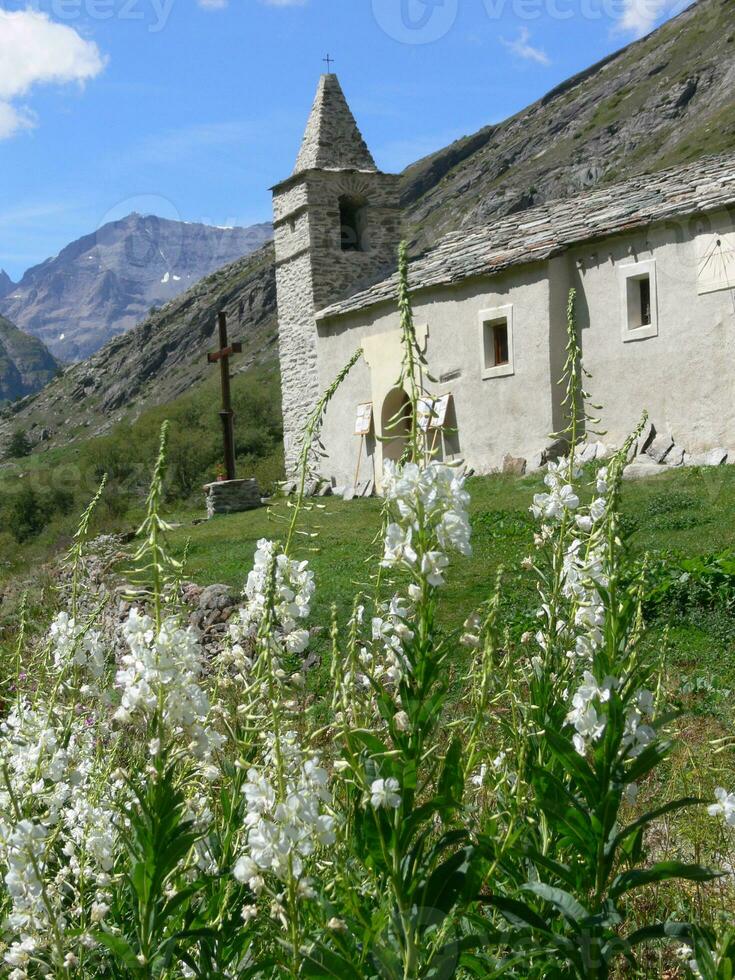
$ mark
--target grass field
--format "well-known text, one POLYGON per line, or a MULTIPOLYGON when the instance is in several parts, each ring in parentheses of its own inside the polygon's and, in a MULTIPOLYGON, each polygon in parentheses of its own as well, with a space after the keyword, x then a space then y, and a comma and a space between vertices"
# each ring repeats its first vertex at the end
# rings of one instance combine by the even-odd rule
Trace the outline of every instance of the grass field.
MULTIPOLYGON (((702 589, 678 567, 681 559, 730 553, 735 547, 735 467, 675 470, 647 481, 625 483, 623 493, 623 522, 633 562, 649 556, 652 593, 663 579, 676 582, 676 588, 649 608, 649 627, 646 641, 652 658, 661 661, 663 683, 679 715, 672 725, 680 741, 670 761, 658 771, 655 783, 641 787, 641 803, 655 805, 683 794, 711 800, 715 786, 735 787, 735 754, 731 746, 723 750, 718 740, 732 738, 735 667, 735 574, 716 590, 702 589)), ((534 493, 541 489, 542 476, 521 478, 497 476, 469 480, 474 556, 453 560, 443 592, 442 614, 446 631, 459 630, 469 613, 490 596, 499 568, 503 569, 501 603, 510 643, 519 643, 522 633, 534 627, 538 602, 532 575, 521 568, 522 559, 532 552, 534 525, 527 509, 534 493)), ((344 501, 326 498, 324 506, 305 515, 303 529, 320 532, 314 541, 304 542, 301 557, 309 557, 318 582, 314 618, 322 630, 312 646, 321 664, 309 673, 308 684, 318 705, 328 704, 330 655, 329 622, 334 603, 340 623, 345 624, 356 594, 371 589, 369 576, 382 514, 380 500, 344 501)), ((188 577, 202 584, 221 582, 241 589, 248 574, 257 538, 282 536, 283 529, 262 510, 191 525, 192 512, 179 512, 172 517, 180 523, 170 539, 174 550, 181 557, 188 542, 188 577)), ((661 822, 656 843, 661 855, 682 855, 727 869, 735 860, 732 838, 699 807, 661 822)), ((694 896, 706 919, 726 910, 732 899, 731 885, 724 881, 694 896)), ((693 896, 663 887, 650 898, 673 914, 693 896)), ((458 685, 469 655, 458 643, 452 669, 458 685)))
MULTIPOLYGON (((504 568, 502 599, 505 618, 517 637, 532 625, 536 599, 531 578, 519 566, 531 549, 535 525, 527 509, 534 493, 540 491, 543 478, 494 476, 469 480, 474 552, 472 558, 452 560, 444 606, 447 629, 459 629, 467 615, 491 594, 498 568, 504 568)), ((677 558, 718 553, 735 547, 735 468, 674 470, 654 479, 624 484, 623 515, 632 555, 674 562, 677 558)), ((370 590, 370 558, 376 551, 375 538, 381 522, 381 502, 376 499, 348 502, 326 497, 321 508, 304 515, 303 529, 318 532, 318 538, 303 542, 300 555, 310 560, 318 582, 316 621, 327 628, 332 604, 336 604, 340 621, 347 617, 356 593, 370 590)), ((652 625, 651 635, 662 640, 665 627, 668 631, 668 669, 683 683, 692 682, 692 703, 717 713, 735 689, 735 621, 727 608, 716 603, 710 609, 696 603, 683 619, 678 608, 667 617, 665 607, 652 625), (696 682, 700 674, 708 684, 696 682)), ((223 583, 241 589, 250 568, 256 541, 262 537, 278 537, 284 531, 265 509, 224 517, 192 526, 191 511, 175 511, 171 519, 179 525, 170 538, 174 550, 180 557, 188 540, 188 576, 200 584, 223 583)))

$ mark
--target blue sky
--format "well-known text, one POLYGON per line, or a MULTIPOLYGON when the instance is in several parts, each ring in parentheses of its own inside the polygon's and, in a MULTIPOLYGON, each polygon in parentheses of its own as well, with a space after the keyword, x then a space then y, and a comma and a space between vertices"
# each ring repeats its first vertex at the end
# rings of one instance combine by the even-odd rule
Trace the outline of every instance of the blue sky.
POLYGON ((565 78, 645 32, 680 9, 669 0, 34 0, 0 0, 0 263, 14 278, 79 236, 133 210, 219 225, 246 224, 270 219, 269 187, 291 171, 326 52, 335 57, 335 69, 379 166, 393 171, 461 136, 513 114, 565 78))

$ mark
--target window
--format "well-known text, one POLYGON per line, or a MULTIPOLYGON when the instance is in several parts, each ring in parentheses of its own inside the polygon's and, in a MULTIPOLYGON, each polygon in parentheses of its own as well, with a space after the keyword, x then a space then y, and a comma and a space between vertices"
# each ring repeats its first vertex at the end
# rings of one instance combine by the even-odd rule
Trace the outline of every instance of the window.
POLYGON ((508 352, 508 331, 507 320, 502 320, 491 325, 493 334, 494 358, 494 364, 485 366, 497 366, 508 363, 509 359, 508 352))
POLYGON ((645 326, 651 324, 651 300, 650 279, 648 275, 638 280, 639 289, 640 325, 645 326))
POLYGON ((512 306, 506 306, 480 312, 481 353, 482 377, 486 378, 506 376, 514 373, 513 356, 513 329, 512 306))
POLYGON ((341 250, 347 252, 359 252, 366 251, 366 231, 367 203, 364 198, 344 195, 339 198, 340 234, 341 250))
POLYGON ((618 267, 621 277, 621 294, 622 336, 624 342, 647 339, 658 335, 655 263, 654 259, 618 267))

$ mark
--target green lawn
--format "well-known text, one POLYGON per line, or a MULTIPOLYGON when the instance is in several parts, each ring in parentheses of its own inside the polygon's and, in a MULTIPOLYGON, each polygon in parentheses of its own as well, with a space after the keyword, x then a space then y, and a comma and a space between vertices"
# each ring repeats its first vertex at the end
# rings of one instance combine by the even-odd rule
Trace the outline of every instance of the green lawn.
MULTIPOLYGON (((504 569, 502 596, 504 618, 516 636, 533 624, 536 596, 532 576, 520 570, 520 561, 532 551, 534 524, 528 510, 533 494, 542 489, 542 478, 494 476, 469 480, 474 553, 471 559, 454 558, 443 595, 442 611, 447 629, 459 628, 468 614, 489 596, 499 567, 504 569)), ((649 554, 651 558, 701 555, 735 548, 735 467, 677 470, 649 480, 623 484, 623 518, 633 554, 649 554)), ((376 499, 348 502, 328 497, 304 517, 303 529, 318 532, 317 539, 301 539, 299 553, 310 560, 318 582, 314 621, 328 628, 332 603, 336 605, 341 623, 347 619, 356 593, 369 590, 375 564, 368 559, 376 553, 382 503, 376 499)), ((683 619, 677 610, 653 623, 648 642, 658 647, 666 636, 669 673, 691 709, 721 717, 735 688, 735 623, 727 610, 695 608, 683 619)), ((203 585, 221 581, 240 590, 250 569, 256 541, 261 537, 282 537, 285 528, 262 510, 224 517, 192 526, 192 512, 178 512, 171 518, 181 524, 170 537, 175 552, 180 556, 189 540, 188 576, 203 585)), ((316 646, 326 653, 326 638, 316 646)))

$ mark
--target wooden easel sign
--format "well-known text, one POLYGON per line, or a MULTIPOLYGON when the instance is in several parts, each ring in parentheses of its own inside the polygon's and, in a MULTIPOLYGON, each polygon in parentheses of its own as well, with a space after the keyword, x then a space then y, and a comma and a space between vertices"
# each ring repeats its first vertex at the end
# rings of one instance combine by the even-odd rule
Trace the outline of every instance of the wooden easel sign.
POLYGON ((357 408, 355 426, 355 435, 364 436, 369 435, 372 428, 373 414, 373 404, 370 402, 359 404, 357 408))
POLYGON ((433 419, 435 408, 435 404, 433 399, 429 397, 419 397, 417 404, 417 422, 419 430, 425 434, 427 433, 433 419))
POLYGON ((373 405, 371 401, 368 403, 362 403, 357 406, 354 434, 360 437, 360 441, 353 486, 345 491, 345 499, 353 499, 358 493, 358 484, 361 462, 365 440, 367 436, 371 433, 373 421, 373 405))
POLYGON ((446 423, 451 396, 451 392, 434 399, 429 427, 432 434, 429 447, 428 445, 429 439, 427 431, 427 451, 432 457, 435 453, 437 448, 437 443, 441 438, 443 429, 446 423))
POLYGON ((430 425, 431 429, 440 429, 445 426, 448 412, 449 405, 451 398, 451 393, 447 393, 434 401, 433 406, 433 410, 430 425))

